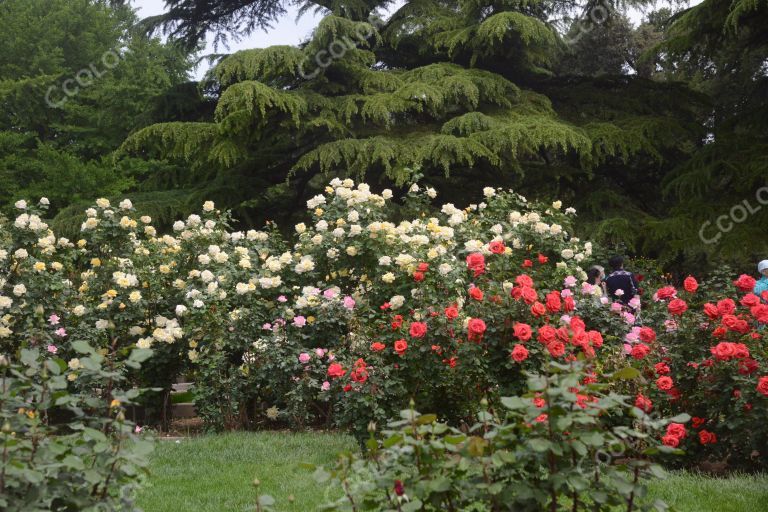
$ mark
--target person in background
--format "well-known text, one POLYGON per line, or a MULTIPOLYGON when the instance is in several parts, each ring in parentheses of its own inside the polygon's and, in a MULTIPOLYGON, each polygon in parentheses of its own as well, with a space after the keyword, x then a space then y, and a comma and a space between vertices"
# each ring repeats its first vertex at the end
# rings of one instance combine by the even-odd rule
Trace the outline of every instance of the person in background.
POLYGON ((602 291, 602 295, 606 295, 606 288, 604 280, 605 278, 605 274, 604 267, 597 265, 593 265, 587 272, 587 282, 591 285, 595 286, 599 286, 602 291))
POLYGON ((639 286, 636 278, 633 273, 624 270, 624 257, 617 255, 608 260, 612 271, 605 279, 606 292, 609 299, 618 301, 626 305, 635 297, 639 297, 639 286))
POLYGON ((753 293, 768 303, 768 300, 762 297, 763 292, 768 291, 768 260, 763 260, 758 263, 757 269, 761 276, 754 286, 753 293))

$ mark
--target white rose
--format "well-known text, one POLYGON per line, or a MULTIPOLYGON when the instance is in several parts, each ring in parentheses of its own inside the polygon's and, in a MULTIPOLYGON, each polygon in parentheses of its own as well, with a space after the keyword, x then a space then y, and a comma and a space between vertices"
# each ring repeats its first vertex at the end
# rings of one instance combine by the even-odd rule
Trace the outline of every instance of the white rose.
POLYGON ((27 292, 27 290, 24 284, 18 284, 14 286, 13 290, 13 294, 18 297, 22 296, 23 295, 27 292))
POLYGON ((132 202, 128 199, 123 199, 119 204, 119 208, 121 209, 128 210, 132 208, 133 207, 132 202))
POLYGON ((206 212, 211 212, 214 210, 215 206, 214 202, 212 201, 205 201, 203 205, 203 210, 206 212))
POLYGON ((14 206, 18 209, 26 209, 27 207, 27 202, 24 200, 19 200, 15 202, 14 206))

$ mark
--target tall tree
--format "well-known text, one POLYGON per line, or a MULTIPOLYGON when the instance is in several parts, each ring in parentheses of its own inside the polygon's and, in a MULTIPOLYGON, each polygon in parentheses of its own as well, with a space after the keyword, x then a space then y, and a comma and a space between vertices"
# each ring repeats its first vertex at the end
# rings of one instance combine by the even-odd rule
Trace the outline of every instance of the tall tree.
MULTIPOLYGON (((274 217, 286 210, 286 201, 300 200, 315 192, 327 174, 352 175, 402 184, 419 174, 426 174, 448 199, 461 200, 465 184, 480 182, 510 186, 542 194, 561 194, 583 203, 596 221, 593 230, 609 237, 630 232, 638 216, 657 218, 643 183, 658 181, 670 167, 689 157, 703 133, 698 99, 683 87, 626 76, 597 78, 557 75, 554 69, 565 44, 558 23, 579 5, 573 2, 552 1, 531 3, 506 0, 409 0, 383 24, 378 13, 388 2, 304 3, 304 8, 317 7, 328 13, 307 42, 299 47, 281 46, 242 51, 225 58, 211 73, 211 90, 219 96, 215 116, 207 122, 159 124, 138 131, 122 146, 127 154, 157 155, 187 161, 191 168, 189 179, 199 184, 200 191, 237 208, 241 216, 274 217)), ((212 3, 183 0, 188 9, 212 3)))
POLYGON ((187 82, 191 63, 189 55, 133 29, 137 18, 131 8, 105 1, 87 0, 6 0, 0 3, 0 47, 4 48, 0 57, 0 204, 6 205, 19 197, 47 195, 56 209, 80 200, 90 200, 97 196, 116 194, 132 186, 145 173, 163 169, 165 164, 138 160, 116 166, 109 156, 131 132, 162 119, 171 104, 179 103, 172 95, 187 82))

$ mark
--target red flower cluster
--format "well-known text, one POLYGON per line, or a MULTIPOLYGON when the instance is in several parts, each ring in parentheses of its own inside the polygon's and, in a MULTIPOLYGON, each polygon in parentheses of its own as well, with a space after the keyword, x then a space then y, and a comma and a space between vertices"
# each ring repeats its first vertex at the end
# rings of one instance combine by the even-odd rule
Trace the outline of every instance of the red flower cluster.
POLYGON ((482 253, 472 253, 467 256, 466 261, 468 269, 474 272, 474 276, 477 277, 485 273, 485 259, 482 253))

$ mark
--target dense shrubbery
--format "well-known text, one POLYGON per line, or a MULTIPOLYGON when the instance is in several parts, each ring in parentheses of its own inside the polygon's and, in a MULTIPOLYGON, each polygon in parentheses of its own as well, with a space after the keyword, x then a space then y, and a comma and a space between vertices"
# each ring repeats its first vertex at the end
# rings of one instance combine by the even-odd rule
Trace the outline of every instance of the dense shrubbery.
MULTIPOLYGON (((623 396, 605 392, 606 384, 586 383, 581 364, 562 365, 553 362, 550 368, 528 378, 528 392, 518 397, 503 398, 498 409, 481 408, 476 423, 464 432, 438 421, 436 415, 422 415, 412 409, 402 411, 400 420, 392 422, 380 441, 371 436, 365 456, 350 454, 340 457, 335 467, 315 471, 320 481, 332 478, 346 491, 344 497, 328 506, 327 510, 433 510, 514 511, 569 510, 577 511, 666 510, 664 503, 647 503, 645 481, 650 477, 663 477, 662 469, 648 460, 648 456, 660 452, 679 452, 655 441, 651 433, 672 422, 652 419, 623 396), (611 415, 634 417, 634 425, 605 428, 603 417, 611 415)), ((672 421, 687 421, 686 415, 672 421)))
MULTIPOLYGON (((688 413, 696 419, 659 437, 667 445, 685 447, 689 463, 709 458, 751 468, 765 463, 767 393, 765 331, 756 322, 766 322, 764 299, 748 295, 727 300, 735 288, 719 278, 696 289, 691 280, 680 291, 644 282, 643 310, 631 311, 600 296, 600 289, 584 283, 594 248, 570 235, 575 212, 558 203, 537 205, 514 193, 485 188, 483 202, 461 209, 449 204, 435 210, 429 204, 435 192, 414 185, 400 205, 392 202, 390 192, 372 194, 367 185, 334 179, 324 193, 308 201, 310 222, 298 224, 292 245, 271 225, 262 231, 232 232, 232 219, 209 202, 200 214, 175 223, 173 234, 162 235, 125 200, 115 207, 103 199, 87 212, 80 241, 56 238, 41 218, 46 201, 33 207, 19 201, 20 215, 6 227, 0 257, 3 275, 0 292, 0 344, 4 353, 19 354, 22 349, 46 350, 66 361, 80 356, 71 340, 84 341, 116 365, 126 364, 136 349, 153 349, 153 356, 128 375, 132 385, 168 389, 175 376, 188 372, 196 380, 196 406, 210 428, 337 425, 363 436, 370 421, 383 425, 412 399, 417 410, 438 412, 441 420, 465 429, 474 424, 484 399, 496 411, 503 397, 525 393, 527 372, 537 372, 554 362, 586 361, 585 385, 606 382, 606 375, 617 374, 633 378, 611 383, 617 392, 635 395, 638 408, 663 415, 688 413)), ((605 425, 630 427, 630 418, 610 415, 605 425)), ((87 389, 88 384, 78 378, 68 384, 74 391, 87 389)), ((737 282, 747 293, 748 277, 737 282)))
POLYGON ((137 479, 148 463, 147 456, 152 448, 151 442, 137 437, 134 425, 126 417, 126 408, 139 396, 139 390, 126 388, 124 366, 138 367, 140 362, 150 355, 149 350, 133 349, 123 363, 116 364, 111 355, 97 352, 84 341, 73 342, 71 349, 80 356, 67 362, 56 356, 52 346, 20 350, 18 360, 0 356, 0 424, 1 467, 0 472, 0 509, 7 511, 122 510, 133 510, 133 493, 137 479))

